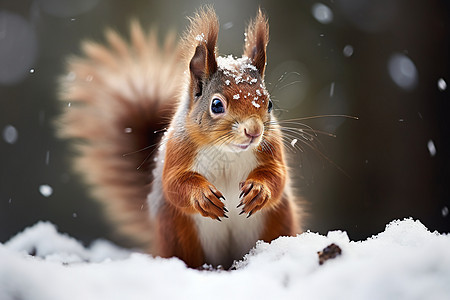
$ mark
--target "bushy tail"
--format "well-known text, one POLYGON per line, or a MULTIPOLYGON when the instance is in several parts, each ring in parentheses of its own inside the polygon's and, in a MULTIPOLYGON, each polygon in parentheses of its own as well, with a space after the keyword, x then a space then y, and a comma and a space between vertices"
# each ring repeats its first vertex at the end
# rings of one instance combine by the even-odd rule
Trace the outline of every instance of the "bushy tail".
POLYGON ((104 46, 93 42, 86 42, 82 44, 83 57, 71 57, 68 62, 68 74, 61 79, 61 88, 60 99, 65 102, 64 111, 58 121, 58 132, 61 137, 74 139, 73 144, 77 153, 74 160, 74 167, 90 186, 93 196, 105 205, 107 216, 117 224, 118 231, 131 237, 142 247, 151 241, 151 228, 146 201, 152 179, 151 171, 153 160, 150 155, 158 146, 149 147, 158 143, 160 134, 155 132, 165 127, 169 122, 183 84, 182 76, 184 71, 180 63, 180 55, 174 35, 167 38, 164 47, 159 46, 155 32, 146 35, 136 21, 131 23, 131 40, 129 44, 113 31, 107 31, 106 36, 108 45, 104 46))

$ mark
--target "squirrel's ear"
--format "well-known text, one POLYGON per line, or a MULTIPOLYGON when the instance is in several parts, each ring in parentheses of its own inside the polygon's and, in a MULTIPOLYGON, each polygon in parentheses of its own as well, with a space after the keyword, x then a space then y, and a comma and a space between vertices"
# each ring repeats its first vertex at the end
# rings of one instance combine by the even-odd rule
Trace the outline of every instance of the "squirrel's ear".
POLYGON ((269 37, 269 27, 267 19, 263 12, 259 8, 256 18, 250 22, 248 26, 245 34, 244 55, 250 58, 253 64, 257 69, 262 77, 264 77, 264 72, 266 64, 266 48, 268 43, 269 37))
POLYGON ((198 96, 202 95, 203 81, 204 76, 205 78, 206 68, 206 52, 207 52, 206 48, 202 43, 196 47, 194 55, 190 62, 189 67, 191 74, 191 90, 193 95, 198 96))
POLYGON ((189 68, 191 75, 191 90, 193 95, 201 95, 204 82, 213 74, 217 71, 216 50, 216 46, 219 28, 219 24, 214 11, 211 7, 206 7, 199 10, 191 21, 190 27, 184 39, 185 43, 192 43, 197 44, 194 54, 190 59, 189 68))
POLYGON ((208 45, 204 43, 200 43, 196 48, 193 56, 190 62, 189 67, 191 75, 191 82, 192 94, 199 97, 202 93, 202 89, 204 81, 217 71, 217 63, 216 61, 214 47, 212 49, 208 49, 208 45))

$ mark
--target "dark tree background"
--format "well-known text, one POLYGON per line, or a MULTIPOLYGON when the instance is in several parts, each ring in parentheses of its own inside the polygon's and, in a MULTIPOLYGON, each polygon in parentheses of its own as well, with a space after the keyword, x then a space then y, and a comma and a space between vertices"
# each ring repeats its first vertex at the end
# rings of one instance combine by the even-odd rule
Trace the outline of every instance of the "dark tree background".
MULTIPOLYGON (((346 114, 359 117, 358 121, 342 118, 323 118, 304 122, 316 129, 334 133, 337 137, 320 136, 320 151, 290 152, 295 186, 307 201, 308 217, 305 228, 323 233, 336 229, 346 230, 352 239, 362 239, 382 231, 387 222, 408 217, 418 219, 431 230, 450 232, 448 209, 450 205, 449 115, 450 99, 446 84, 450 83, 449 60, 450 22, 448 1, 393 0, 259 1, 212 1, 220 19, 219 52, 241 56, 244 29, 247 21, 255 15, 258 5, 265 10, 270 20, 270 41, 268 51, 267 81, 280 119, 329 114, 346 114)), ((187 19, 204 1, 188 1, 22 0, 1 0, 0 8, 0 242, 4 242, 16 233, 40 220, 48 220, 56 224, 60 230, 86 242, 102 237, 121 243, 103 218, 100 208, 89 196, 79 178, 70 171, 68 144, 56 138, 53 122, 61 108, 56 98, 58 77, 64 75, 64 61, 69 55, 79 53, 80 42, 85 39, 103 41, 104 28, 111 27, 126 35, 130 19, 137 17, 146 28, 157 25, 162 35, 172 29, 182 32, 188 23, 187 19)))

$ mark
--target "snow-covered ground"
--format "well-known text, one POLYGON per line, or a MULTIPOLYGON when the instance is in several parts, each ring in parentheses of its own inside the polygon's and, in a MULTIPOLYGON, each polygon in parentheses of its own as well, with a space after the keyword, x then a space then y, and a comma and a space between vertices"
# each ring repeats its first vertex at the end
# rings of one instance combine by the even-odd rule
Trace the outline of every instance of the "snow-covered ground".
POLYGON ((386 226, 385 231, 364 241, 351 242, 345 232, 334 231, 325 236, 315 233, 307 232, 295 237, 281 237, 270 244, 261 243, 236 265, 236 271, 203 271, 188 269, 179 259, 162 259, 121 249, 106 241, 97 241, 87 248, 69 236, 58 233, 54 225, 42 222, 20 233, 5 244, 0 244, 0 300, 6 300, 127 299, 349 299, 450 299, 450 235, 429 232, 419 221, 407 220, 395 221, 386 226), (332 243, 337 244, 342 250, 342 255, 328 261, 319 266, 317 253, 332 243))

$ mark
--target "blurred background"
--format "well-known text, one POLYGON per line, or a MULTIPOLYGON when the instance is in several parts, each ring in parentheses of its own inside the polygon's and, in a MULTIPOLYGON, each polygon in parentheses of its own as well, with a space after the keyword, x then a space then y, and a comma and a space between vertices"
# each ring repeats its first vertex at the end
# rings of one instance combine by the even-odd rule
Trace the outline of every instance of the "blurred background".
POLYGON ((157 26, 162 34, 174 29, 181 33, 188 23, 187 18, 203 3, 213 3, 220 20, 219 49, 221 54, 241 55, 244 27, 260 5, 266 11, 270 24, 270 38, 266 81, 273 97, 279 118, 284 119, 331 114, 356 115, 360 120, 341 118, 321 118, 304 122, 315 129, 334 133, 336 137, 320 136, 320 150, 289 151, 296 189, 306 200, 307 219, 305 229, 324 234, 334 229, 346 230, 352 240, 364 239, 383 230, 388 221, 410 217, 421 220, 431 231, 450 232, 450 189, 449 127, 450 99, 449 95, 450 1, 393 0, 255 1, 184 1, 38 0, 0 0, 0 242, 4 242, 18 232, 40 220, 48 220, 57 225, 59 229, 87 243, 100 237, 122 243, 102 217, 101 209, 88 195, 86 187, 70 170, 68 144, 56 138, 53 122, 61 108, 56 98, 58 76, 65 75, 64 62, 69 55, 80 53, 80 41, 88 39, 104 42, 104 28, 111 27, 126 36, 130 19, 137 18, 147 28, 157 26))

